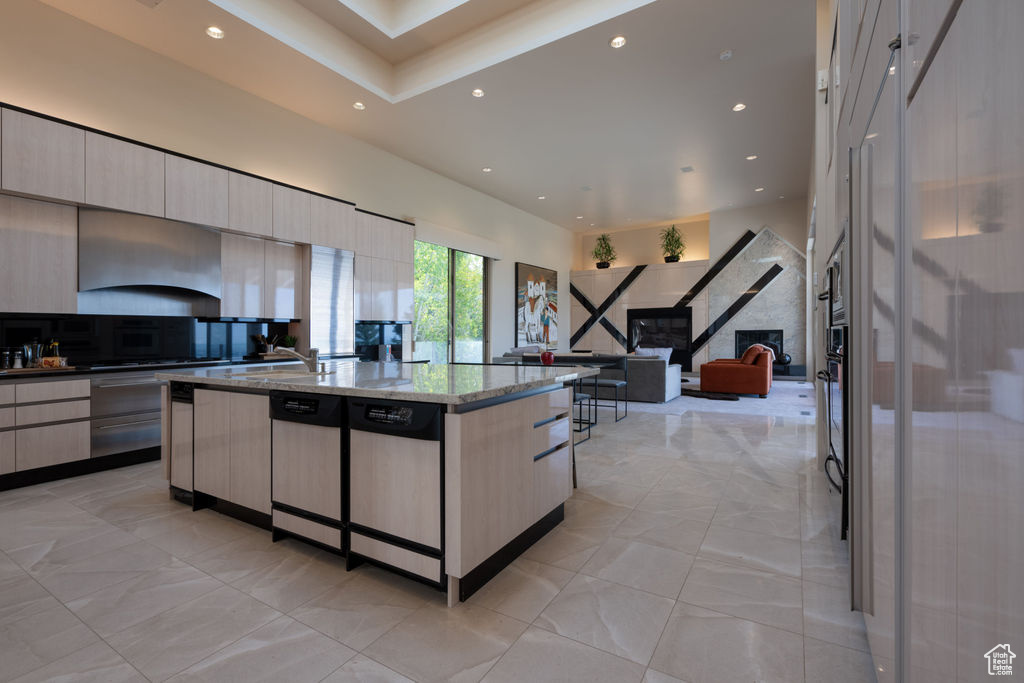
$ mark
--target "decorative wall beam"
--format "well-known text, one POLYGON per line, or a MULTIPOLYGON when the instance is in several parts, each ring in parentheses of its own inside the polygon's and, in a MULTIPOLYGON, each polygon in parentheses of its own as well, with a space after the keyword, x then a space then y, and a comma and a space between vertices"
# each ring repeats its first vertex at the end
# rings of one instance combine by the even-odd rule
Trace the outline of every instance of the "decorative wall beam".
POLYGON ((680 309, 687 307, 693 299, 697 297, 701 292, 749 243, 755 239, 757 235, 749 229, 723 256, 718 259, 698 281, 680 300, 673 308, 680 309))
MULTIPOLYGON (((570 292, 592 315, 580 326, 572 336, 570 342, 570 348, 579 342, 579 341, 598 321, 605 322, 603 317, 608 310, 616 301, 647 267, 646 265, 639 265, 634 267, 622 281, 596 309, 588 308, 593 306, 589 301, 583 303, 586 298, 575 286, 570 283, 570 292)), ((604 327, 625 347, 626 343, 625 336, 615 328, 609 321, 604 327)))
POLYGON ((691 355, 697 351, 710 340, 713 335, 718 331, 784 270, 781 266, 775 264, 734 302, 703 332, 691 343, 691 355))

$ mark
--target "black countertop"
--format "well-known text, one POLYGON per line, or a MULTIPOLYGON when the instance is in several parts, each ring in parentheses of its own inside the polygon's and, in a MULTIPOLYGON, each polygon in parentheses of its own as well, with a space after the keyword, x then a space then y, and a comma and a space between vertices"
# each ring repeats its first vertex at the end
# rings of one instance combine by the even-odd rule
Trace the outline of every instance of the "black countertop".
MULTIPOLYGON (((233 365, 277 364, 300 363, 296 360, 279 358, 269 359, 260 359, 187 361, 141 363, 112 365, 95 365, 79 366, 72 368, 0 370, 0 383, 12 380, 47 378, 59 378, 105 373, 134 372, 213 367, 225 367, 233 365)), ((350 356, 332 356, 330 359, 359 358, 355 354, 350 356)))

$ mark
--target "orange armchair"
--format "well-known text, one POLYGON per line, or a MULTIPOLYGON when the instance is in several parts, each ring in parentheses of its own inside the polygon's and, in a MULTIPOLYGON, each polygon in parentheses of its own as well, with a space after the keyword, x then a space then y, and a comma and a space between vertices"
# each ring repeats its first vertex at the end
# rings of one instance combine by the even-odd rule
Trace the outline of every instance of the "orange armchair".
POLYGON ((767 350, 762 351, 750 348, 741 359, 719 359, 701 365, 700 374, 700 387, 702 391, 742 394, 756 394, 765 399, 771 388, 772 378, 772 353, 767 350))

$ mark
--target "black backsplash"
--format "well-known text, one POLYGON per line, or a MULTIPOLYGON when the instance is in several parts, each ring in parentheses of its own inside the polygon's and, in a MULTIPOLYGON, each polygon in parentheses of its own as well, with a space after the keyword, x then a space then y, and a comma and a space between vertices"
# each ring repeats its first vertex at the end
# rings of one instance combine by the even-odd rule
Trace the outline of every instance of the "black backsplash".
POLYGON ((9 314, 0 313, 0 348, 19 348, 24 344, 37 340, 44 343, 58 340, 61 355, 68 357, 70 364, 75 366, 173 360, 239 360, 256 350, 250 335, 263 334, 269 336, 287 333, 287 324, 260 322, 210 321, 187 317, 9 314))
POLYGON ((402 360, 402 324, 378 322, 370 322, 356 321, 355 326, 355 353, 364 360, 379 361, 379 346, 383 344, 391 344, 393 357, 397 360, 402 360))

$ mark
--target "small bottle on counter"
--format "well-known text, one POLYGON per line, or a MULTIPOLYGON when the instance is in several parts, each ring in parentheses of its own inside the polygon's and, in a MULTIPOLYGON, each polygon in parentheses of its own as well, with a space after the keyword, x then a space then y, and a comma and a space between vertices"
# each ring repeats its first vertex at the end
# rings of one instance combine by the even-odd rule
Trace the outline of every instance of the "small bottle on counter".
POLYGON ((20 369, 23 367, 22 360, 22 355, 20 351, 14 351, 13 361, 11 367, 15 369, 20 369))

